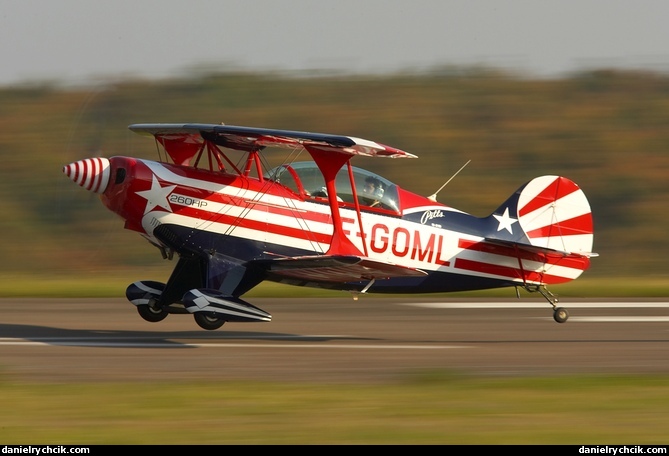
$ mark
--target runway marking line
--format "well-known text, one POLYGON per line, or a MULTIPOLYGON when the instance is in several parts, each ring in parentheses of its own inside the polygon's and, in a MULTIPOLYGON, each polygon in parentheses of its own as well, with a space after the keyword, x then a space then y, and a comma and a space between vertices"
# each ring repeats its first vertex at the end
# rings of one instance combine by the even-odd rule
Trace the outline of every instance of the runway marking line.
POLYGON ((301 349, 308 348, 349 349, 410 350, 429 350, 452 349, 471 348, 466 346, 454 345, 414 345, 344 344, 267 344, 239 343, 222 343, 218 342, 208 343, 193 343, 173 341, 157 342, 121 342, 122 338, 103 337, 99 338, 84 338, 80 339, 68 337, 69 338, 45 338, 30 340, 22 338, 0 338, 0 346, 51 346, 108 347, 159 348, 169 347, 222 348, 297 348, 301 349))
POLYGON ((637 322, 635 323, 643 322, 669 322, 669 316, 579 316, 575 317, 570 317, 569 322, 573 321, 576 322, 629 322, 637 322))
MULTIPOLYGON (((437 309, 491 309, 508 308, 521 309, 550 308, 547 303, 539 301, 537 302, 518 302, 514 303, 506 302, 437 302, 405 303, 400 305, 437 309)), ((565 304, 565 307, 570 307, 576 309, 588 308, 601 309, 621 308, 628 309, 659 308, 669 308, 669 302, 664 301, 650 302, 582 302, 575 301, 565 304)), ((630 323, 655 322, 669 322, 669 316, 629 316, 573 316, 569 318, 569 322, 605 323, 622 322, 630 323)), ((548 320, 553 318, 544 318, 548 320)))
MULTIPOLYGON (((522 309, 551 307, 546 301, 532 302, 488 302, 431 302, 409 303, 402 303, 401 305, 430 308, 459 309, 478 309, 501 308, 517 308, 522 309)), ((635 308, 639 309, 644 308, 669 308, 669 302, 575 302, 558 303, 558 306, 577 308, 635 308)))

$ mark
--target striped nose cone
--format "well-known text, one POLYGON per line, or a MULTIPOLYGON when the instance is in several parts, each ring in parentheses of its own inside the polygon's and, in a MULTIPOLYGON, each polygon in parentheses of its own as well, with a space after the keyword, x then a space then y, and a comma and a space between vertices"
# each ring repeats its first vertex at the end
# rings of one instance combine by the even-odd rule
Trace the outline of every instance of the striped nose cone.
POLYGON ((87 190, 97 193, 103 193, 107 187, 110 179, 110 163, 108 159, 104 158, 90 158, 77 161, 63 167, 63 173, 76 183, 87 190))

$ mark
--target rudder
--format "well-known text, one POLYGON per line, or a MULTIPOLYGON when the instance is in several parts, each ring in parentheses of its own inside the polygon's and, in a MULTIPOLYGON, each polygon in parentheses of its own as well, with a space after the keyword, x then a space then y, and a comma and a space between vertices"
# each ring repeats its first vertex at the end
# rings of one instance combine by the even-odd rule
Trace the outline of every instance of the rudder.
POLYGON ((582 255, 591 256, 594 238, 593 229, 593 220, 590 205, 584 193, 577 184, 567 178, 559 176, 542 176, 532 180, 520 189, 517 205, 518 223, 533 246, 582 255))

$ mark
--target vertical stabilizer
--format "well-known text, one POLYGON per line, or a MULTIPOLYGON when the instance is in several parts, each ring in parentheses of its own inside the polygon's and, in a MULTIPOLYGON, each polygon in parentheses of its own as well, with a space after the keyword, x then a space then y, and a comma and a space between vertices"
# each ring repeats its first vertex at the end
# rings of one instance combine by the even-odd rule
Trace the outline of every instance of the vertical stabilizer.
POLYGON ((587 256, 592 256, 593 238, 593 222, 590 205, 585 195, 578 185, 567 178, 558 176, 541 176, 530 181, 521 187, 489 217, 493 233, 490 238, 530 245, 536 247, 587 256))

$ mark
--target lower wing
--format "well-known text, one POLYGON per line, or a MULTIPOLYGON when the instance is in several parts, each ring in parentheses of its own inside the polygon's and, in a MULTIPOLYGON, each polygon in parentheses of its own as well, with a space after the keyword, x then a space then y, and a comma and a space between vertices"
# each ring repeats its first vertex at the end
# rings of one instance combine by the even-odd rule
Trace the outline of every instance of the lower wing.
POLYGON ((394 277, 414 277, 428 275, 422 270, 374 260, 364 257, 348 255, 318 255, 316 256, 307 256, 280 258, 271 260, 262 260, 253 262, 255 266, 262 266, 269 274, 283 277, 310 281, 340 283, 353 282, 357 281, 386 279, 394 277))

